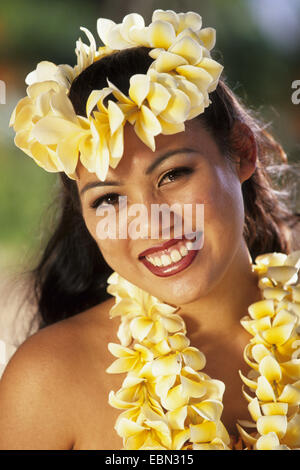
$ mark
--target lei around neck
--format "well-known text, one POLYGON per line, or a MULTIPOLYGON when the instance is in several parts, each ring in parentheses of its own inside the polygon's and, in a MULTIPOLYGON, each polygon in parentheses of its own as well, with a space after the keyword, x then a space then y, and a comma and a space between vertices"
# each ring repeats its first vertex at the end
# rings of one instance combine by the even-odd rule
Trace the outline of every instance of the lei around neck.
POLYGON ((224 383, 208 376, 204 371, 206 360, 204 354, 190 344, 183 319, 177 314, 177 310, 130 283, 115 272, 109 278, 107 291, 115 297, 115 303, 110 312, 110 318, 120 316, 121 320, 117 335, 121 344, 109 343, 108 349, 117 358, 106 371, 110 373, 128 373, 119 391, 109 393, 109 404, 122 411, 115 424, 116 431, 123 440, 123 448, 127 450, 226 450, 241 449, 264 450, 292 450, 300 447, 300 416, 299 412, 300 396, 300 286, 298 275, 300 264, 300 250, 287 255, 282 253, 270 253, 256 257, 252 270, 257 273, 263 300, 251 304, 248 309, 249 314, 241 319, 241 325, 253 336, 244 350, 244 359, 251 369, 247 377, 240 373, 243 383, 242 393, 247 401, 251 421, 238 421, 237 426, 240 436, 239 442, 234 444, 222 422, 224 383))

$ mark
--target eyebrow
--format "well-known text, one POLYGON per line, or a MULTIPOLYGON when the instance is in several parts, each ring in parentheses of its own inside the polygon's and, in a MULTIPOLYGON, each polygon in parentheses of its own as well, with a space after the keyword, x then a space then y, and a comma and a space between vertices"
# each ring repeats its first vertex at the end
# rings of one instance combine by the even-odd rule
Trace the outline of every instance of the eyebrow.
MULTIPOLYGON (((174 155, 182 153, 194 153, 198 151, 191 148, 184 147, 186 148, 182 148, 171 150, 158 157, 155 161, 150 164, 150 166, 146 169, 145 174, 148 175, 153 172, 155 168, 161 164, 164 161, 174 155)), ((93 181, 86 184, 80 191, 80 195, 83 195, 86 191, 95 187, 110 186, 119 186, 123 184, 118 181, 102 181, 96 180, 98 181, 93 181)))

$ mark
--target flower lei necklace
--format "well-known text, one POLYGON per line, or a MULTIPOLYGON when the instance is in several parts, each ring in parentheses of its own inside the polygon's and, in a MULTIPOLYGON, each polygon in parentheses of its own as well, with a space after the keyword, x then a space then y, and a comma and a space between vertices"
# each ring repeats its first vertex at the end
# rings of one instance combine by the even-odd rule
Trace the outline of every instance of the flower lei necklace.
POLYGON ((127 450, 231 450, 236 449, 271 450, 292 450, 300 447, 300 286, 298 275, 300 264, 300 250, 287 255, 282 253, 270 253, 258 256, 252 268, 258 275, 263 300, 251 304, 248 309, 249 314, 241 319, 241 325, 253 336, 244 350, 244 359, 251 369, 247 377, 240 373, 244 385, 242 391, 248 403, 249 412, 253 421, 238 421, 237 426, 240 436, 239 444, 233 444, 221 420, 223 407, 222 399, 225 388, 223 382, 211 378, 203 371, 206 361, 204 354, 190 344, 183 319, 176 313, 176 309, 164 303, 127 281, 115 272, 109 277, 107 290, 116 300, 109 317, 121 316, 121 322, 117 335, 122 344, 108 343, 109 351, 117 358, 106 371, 110 373, 128 373, 119 391, 109 393, 109 404, 122 411, 115 424, 118 435, 123 438, 123 448, 127 450))

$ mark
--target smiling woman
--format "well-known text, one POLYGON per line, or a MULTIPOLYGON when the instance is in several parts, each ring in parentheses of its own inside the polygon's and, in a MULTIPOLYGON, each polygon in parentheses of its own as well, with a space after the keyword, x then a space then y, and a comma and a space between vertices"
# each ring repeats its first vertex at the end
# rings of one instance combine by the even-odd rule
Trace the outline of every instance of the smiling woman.
POLYGON ((282 148, 241 103, 220 77, 221 67, 209 56, 215 40, 213 29, 201 29, 201 18, 198 14, 156 10, 150 26, 146 28, 140 15, 126 15, 121 26, 107 20, 99 20, 99 34, 106 46, 97 52, 89 32, 90 46, 78 51, 78 65, 73 69, 43 62, 29 77, 28 97, 16 108, 12 121, 17 133, 16 143, 48 171, 59 171, 62 185, 58 223, 33 274, 38 310, 43 320, 40 330, 21 346, 5 370, 0 389, 0 402, 5 404, 0 413, 0 446, 19 448, 128 449, 282 449, 300 447, 299 405, 299 287, 297 275, 300 263, 300 252, 292 252, 292 229, 298 219, 278 198, 278 190, 272 186, 267 167, 274 162, 287 162, 282 148), (106 212, 115 215, 113 226, 119 237, 102 236, 99 227, 106 212), (11 391, 30 368, 33 360, 33 382, 11 399, 11 391), (130 232, 138 207, 146 209, 137 238, 130 232), (152 209, 166 207, 169 219, 151 217, 152 209), (204 217, 199 227, 196 212, 183 210, 187 207, 204 208, 204 217), (249 427, 249 411, 255 432, 247 433, 236 421, 241 419, 249 427), (35 403, 23 412, 21 403, 33 394, 35 403), (46 383, 51 383, 48 404, 40 392, 46 383), (244 359, 253 370, 248 378, 239 370, 244 368, 244 359), (112 374, 127 373, 124 383, 107 371, 112 374), (109 350, 117 359, 109 366, 108 344, 109 350), (183 229, 181 238, 175 235, 178 225, 183 229), (241 394, 241 377, 248 390, 241 394), (119 417, 109 405, 123 411, 119 417), (46 433, 41 420, 50 422, 46 433), (121 325, 117 327, 115 318, 121 316, 121 325), (116 332, 121 344, 114 344, 116 332), (201 244, 193 244, 199 235, 201 244), (242 439, 238 444, 237 428, 242 439))

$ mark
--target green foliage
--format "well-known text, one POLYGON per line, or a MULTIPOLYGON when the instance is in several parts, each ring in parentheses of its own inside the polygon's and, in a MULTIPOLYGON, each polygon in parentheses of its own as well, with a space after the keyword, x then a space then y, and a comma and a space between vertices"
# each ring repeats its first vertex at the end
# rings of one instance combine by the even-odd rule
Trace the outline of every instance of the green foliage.
POLYGON ((0 259, 3 263, 18 262, 18 257, 23 251, 34 249, 39 245, 47 223, 46 215, 48 206, 52 201, 55 190, 57 176, 45 172, 34 163, 32 159, 24 157, 23 153, 19 150, 10 148, 5 146, 0 147, 1 156, 0 171, 1 175, 0 194, 0 221, 1 225, 0 234, 0 259))

